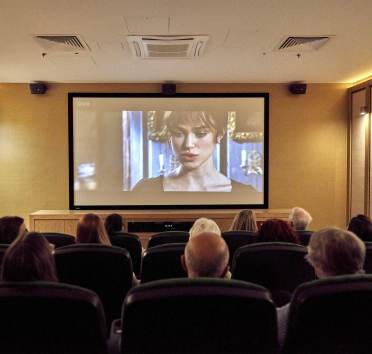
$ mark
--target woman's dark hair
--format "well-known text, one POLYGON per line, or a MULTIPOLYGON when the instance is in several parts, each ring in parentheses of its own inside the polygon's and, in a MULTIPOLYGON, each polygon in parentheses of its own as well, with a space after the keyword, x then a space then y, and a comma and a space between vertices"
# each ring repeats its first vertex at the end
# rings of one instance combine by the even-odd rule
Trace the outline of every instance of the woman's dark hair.
POLYGON ((287 242, 300 244, 299 239, 297 235, 287 222, 279 219, 269 219, 263 223, 261 227, 258 232, 257 242, 287 242))
POLYGON ((353 232, 355 234, 362 240, 371 242, 372 240, 372 223, 370 218, 364 215, 360 214, 351 219, 348 226, 348 230, 353 232))
POLYGON ((78 243, 97 243, 107 245, 112 245, 109 239, 105 228, 101 219, 98 215, 92 213, 88 213, 82 217, 77 226, 76 241, 78 243))
POLYGON ((109 215, 108 215, 106 219, 104 224, 107 232, 110 235, 114 234, 115 232, 119 232, 123 230, 123 220, 121 216, 121 215, 114 213, 109 215))
POLYGON ((20 217, 16 216, 5 216, 1 218, 0 219, 0 243, 3 244, 9 244, 13 242, 19 234, 20 226, 24 223, 24 219, 20 217))
POLYGON ((19 237, 6 251, 3 259, 1 273, 1 279, 5 281, 58 281, 54 260, 50 247, 50 245, 46 239, 42 234, 35 232, 31 232, 19 237))

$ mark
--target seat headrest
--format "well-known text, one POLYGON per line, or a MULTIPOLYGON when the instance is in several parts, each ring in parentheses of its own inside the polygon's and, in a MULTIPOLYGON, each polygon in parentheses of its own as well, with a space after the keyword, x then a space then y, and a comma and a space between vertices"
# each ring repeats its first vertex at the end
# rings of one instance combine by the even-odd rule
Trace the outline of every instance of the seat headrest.
POLYGON ((253 298, 266 300, 272 302, 269 291, 264 287, 251 283, 235 280, 229 280, 217 278, 196 278, 194 279, 184 278, 178 279, 162 280, 154 281, 140 285, 130 290, 125 300, 125 305, 137 301, 155 300, 160 298, 177 297, 184 298, 194 296, 227 296, 240 298, 249 296, 253 298))

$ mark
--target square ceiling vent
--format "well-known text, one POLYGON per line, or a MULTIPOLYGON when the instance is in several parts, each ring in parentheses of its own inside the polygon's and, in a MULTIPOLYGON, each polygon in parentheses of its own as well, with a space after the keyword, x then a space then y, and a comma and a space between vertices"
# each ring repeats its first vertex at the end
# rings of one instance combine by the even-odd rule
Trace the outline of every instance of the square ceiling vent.
POLYGON ((127 40, 135 56, 142 59, 190 59, 200 57, 203 53, 204 49, 209 37, 204 35, 180 36, 147 36, 127 36, 127 40))

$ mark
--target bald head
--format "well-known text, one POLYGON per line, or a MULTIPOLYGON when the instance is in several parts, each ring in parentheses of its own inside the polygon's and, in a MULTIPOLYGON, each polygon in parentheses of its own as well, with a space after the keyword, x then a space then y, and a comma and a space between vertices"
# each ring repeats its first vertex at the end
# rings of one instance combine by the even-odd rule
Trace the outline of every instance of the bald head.
POLYGON ((189 278, 202 277, 223 277, 227 270, 228 266, 229 252, 226 244, 223 238, 216 233, 208 232, 204 232, 190 239, 186 246, 185 251, 184 260, 189 278))

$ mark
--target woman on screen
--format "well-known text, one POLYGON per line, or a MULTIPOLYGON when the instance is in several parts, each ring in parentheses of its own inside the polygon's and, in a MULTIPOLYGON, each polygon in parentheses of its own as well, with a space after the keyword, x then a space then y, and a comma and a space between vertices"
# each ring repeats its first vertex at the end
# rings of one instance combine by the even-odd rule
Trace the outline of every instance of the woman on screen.
POLYGON ((252 186, 234 181, 218 171, 214 164, 213 155, 217 145, 220 143, 226 131, 227 121, 227 113, 225 119, 216 114, 213 115, 205 111, 168 111, 164 119, 164 126, 160 130, 168 133, 169 141, 172 151, 172 155, 170 170, 163 175, 153 178, 144 178, 138 182, 132 191, 146 193, 163 191, 166 192, 233 192, 242 198, 246 204, 262 204, 262 193, 255 190, 252 186))
POLYGON ((170 142, 175 159, 178 163, 177 167, 164 176, 163 185, 164 191, 198 191, 231 192, 231 180, 219 172, 213 164, 213 154, 216 144, 219 144, 225 133, 225 129, 224 125, 205 111, 173 111, 167 119, 167 128, 170 134, 170 142))

